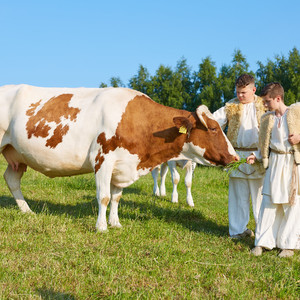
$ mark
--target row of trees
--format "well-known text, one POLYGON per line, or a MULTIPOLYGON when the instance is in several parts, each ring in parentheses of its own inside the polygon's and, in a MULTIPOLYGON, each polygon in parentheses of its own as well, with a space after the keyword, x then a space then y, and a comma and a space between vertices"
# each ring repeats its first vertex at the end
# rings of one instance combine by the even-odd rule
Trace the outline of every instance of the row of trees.
MULTIPOLYGON (((255 76, 258 95, 264 85, 273 81, 277 81, 281 83, 285 90, 285 103, 288 105, 300 101, 300 55, 296 47, 289 52, 288 57, 277 55, 273 61, 268 59, 266 63, 257 62, 258 68, 255 72, 251 71, 245 57, 240 50, 235 50, 231 64, 222 66, 219 71, 209 56, 202 60, 197 71, 192 71, 191 67, 187 65, 187 61, 184 57, 178 61, 175 70, 168 66, 160 65, 154 76, 151 76, 146 68, 142 65, 139 66, 138 73, 130 79, 127 86, 145 93, 158 103, 177 108, 183 108, 192 111, 200 104, 206 104, 212 112, 221 107, 226 102, 235 96, 235 81, 237 77, 244 73, 249 73, 255 76)), ((120 77, 112 77, 110 80, 110 86, 118 87, 125 86, 120 77)), ((105 87, 108 85, 102 82, 100 87, 105 87)))

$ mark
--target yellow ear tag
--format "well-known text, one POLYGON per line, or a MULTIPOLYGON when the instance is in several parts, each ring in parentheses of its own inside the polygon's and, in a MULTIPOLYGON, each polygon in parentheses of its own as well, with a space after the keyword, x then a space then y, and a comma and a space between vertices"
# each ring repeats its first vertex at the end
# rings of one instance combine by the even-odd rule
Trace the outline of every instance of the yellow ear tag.
POLYGON ((179 128, 179 132, 185 134, 187 133, 187 128, 185 126, 182 126, 179 128))

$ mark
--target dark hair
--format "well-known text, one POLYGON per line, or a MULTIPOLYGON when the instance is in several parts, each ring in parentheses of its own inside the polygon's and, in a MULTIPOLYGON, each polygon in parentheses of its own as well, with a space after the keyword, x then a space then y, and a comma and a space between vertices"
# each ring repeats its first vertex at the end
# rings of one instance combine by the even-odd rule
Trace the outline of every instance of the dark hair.
POLYGON ((249 74, 243 74, 237 78, 235 83, 236 87, 240 87, 240 88, 248 86, 250 84, 255 84, 255 80, 253 76, 249 74))
POLYGON ((263 88, 260 94, 261 98, 262 97, 269 95, 268 96, 273 99, 278 96, 280 96, 283 102, 284 98, 284 90, 282 86, 279 82, 272 82, 263 87, 263 88))

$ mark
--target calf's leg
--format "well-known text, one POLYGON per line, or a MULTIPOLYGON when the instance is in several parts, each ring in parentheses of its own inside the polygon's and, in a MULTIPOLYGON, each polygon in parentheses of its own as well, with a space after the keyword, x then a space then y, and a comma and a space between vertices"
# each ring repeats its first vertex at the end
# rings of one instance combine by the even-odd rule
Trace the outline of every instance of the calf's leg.
POLYGON ((193 197, 192 196, 191 189, 192 185, 193 167, 192 162, 188 162, 190 163, 187 163, 185 168, 186 168, 185 180, 186 192, 187 194, 186 201, 189 206, 194 207, 193 197))
POLYGON ((153 193, 155 196, 159 196, 160 192, 159 194, 158 181, 159 167, 156 168, 151 171, 151 172, 153 179, 154 182, 153 193))
POLYGON ((160 171, 161 179, 160 192, 160 196, 166 196, 166 189, 165 185, 166 177, 168 170, 168 165, 167 163, 163 163, 161 166, 161 173, 160 171))
POLYGON ((173 185, 172 198, 171 202, 174 203, 178 203, 178 195, 177 186, 179 182, 180 178, 180 176, 176 168, 176 162, 174 161, 169 161, 168 164, 170 169, 172 182, 173 185))

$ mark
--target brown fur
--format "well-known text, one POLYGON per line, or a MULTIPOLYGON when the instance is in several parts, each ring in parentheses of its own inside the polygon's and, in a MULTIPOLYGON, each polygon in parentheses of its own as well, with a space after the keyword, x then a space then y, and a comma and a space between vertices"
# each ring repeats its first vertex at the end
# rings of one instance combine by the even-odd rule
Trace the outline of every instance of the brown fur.
POLYGON ((107 154, 110 151, 114 151, 118 146, 128 150, 132 154, 136 154, 140 158, 140 162, 137 168, 142 169, 150 168, 151 170, 158 165, 173 158, 178 156, 182 150, 184 143, 192 140, 194 144, 207 149, 203 157, 211 161, 214 155, 219 152, 222 157, 229 159, 227 163, 231 162, 233 157, 229 158, 228 147, 224 138, 219 137, 223 134, 217 122, 204 115, 209 128, 214 128, 215 131, 208 130, 204 127, 195 113, 163 106, 144 96, 136 96, 133 100, 129 102, 118 126, 115 135, 111 138, 107 140, 104 132, 99 134, 97 141, 101 146, 97 155, 96 160, 95 172, 97 172, 103 162, 103 154, 107 154), (189 134, 181 134, 178 130, 180 119, 185 120, 189 127, 193 128, 189 134), (215 148, 208 141, 215 139, 215 148), (174 117, 176 121, 176 127, 174 123, 174 117), (198 129, 196 134, 194 129, 198 129))
POLYGON ((46 140, 46 146, 51 148, 55 148, 58 144, 62 142, 64 134, 65 136, 69 130, 69 125, 62 126, 61 122, 61 118, 69 119, 71 121, 75 122, 80 109, 68 106, 73 94, 63 94, 59 96, 53 97, 47 101, 39 111, 36 111, 41 102, 41 100, 36 103, 31 104, 30 108, 26 111, 26 115, 30 117, 29 118, 26 127, 29 140, 32 136, 45 138, 48 137, 50 138, 46 140), (57 125, 54 129, 53 135, 49 137, 49 132, 52 128, 47 124, 52 122, 56 123, 57 125))

